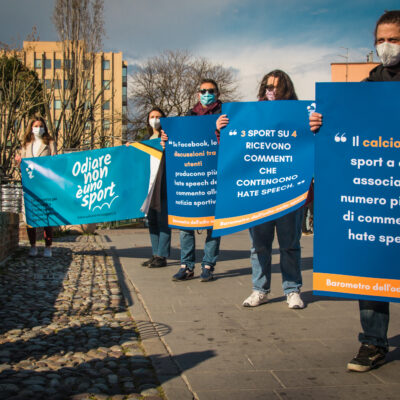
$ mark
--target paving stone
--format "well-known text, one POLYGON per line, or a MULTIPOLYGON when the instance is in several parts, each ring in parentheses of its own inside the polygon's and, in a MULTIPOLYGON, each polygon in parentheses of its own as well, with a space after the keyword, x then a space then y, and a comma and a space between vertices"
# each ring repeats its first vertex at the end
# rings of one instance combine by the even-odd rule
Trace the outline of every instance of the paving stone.
POLYGON ((137 335, 135 331, 135 322, 121 302, 123 298, 119 285, 113 258, 106 255, 100 240, 94 236, 80 236, 73 241, 63 237, 54 239, 54 250, 52 259, 37 258, 33 260, 27 258, 28 247, 23 247, 8 264, 8 269, 0 273, 0 318, 1 322, 0 339, 0 400, 4 395, 28 399, 89 398, 92 392, 105 397, 122 398, 122 393, 135 392, 135 384, 148 384, 148 376, 137 376, 134 383, 131 376, 132 365, 121 344, 128 342, 135 346, 135 355, 140 354, 143 358, 140 366, 148 365, 149 361, 137 345, 137 335), (113 303, 111 299, 118 300, 118 305, 113 303))

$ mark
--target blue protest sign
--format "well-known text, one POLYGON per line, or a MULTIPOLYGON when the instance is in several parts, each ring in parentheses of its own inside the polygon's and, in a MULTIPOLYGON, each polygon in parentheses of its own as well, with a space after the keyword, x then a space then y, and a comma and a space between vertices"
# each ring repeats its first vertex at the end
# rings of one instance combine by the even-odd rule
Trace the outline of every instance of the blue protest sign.
POLYGON ((305 202, 313 174, 314 138, 308 127, 308 113, 316 108, 308 101, 266 101, 264 102, 236 103, 223 104, 222 114, 227 114, 230 121, 228 126, 222 130, 218 162, 218 174, 217 197, 213 235, 218 236, 229 234, 275 219, 300 207, 305 202))
POLYGON ((323 115, 323 125, 316 137, 314 232, 314 290, 316 294, 345 297, 400 302, 400 271, 397 266, 400 255, 400 140, 398 135, 400 123, 400 82, 364 82, 360 83, 318 83, 316 89, 318 109, 323 115))
POLYGON ((142 217, 144 214, 140 210, 149 190, 150 162, 152 157, 161 158, 161 152, 157 148, 159 144, 159 140, 153 145, 148 142, 136 143, 129 147, 124 146, 45 157, 22 159, 21 168, 26 218, 28 225, 34 227, 94 223, 142 217))
POLYGON ((166 148, 167 195, 168 201, 169 226, 188 230, 212 228, 214 216, 216 185, 218 145, 215 133, 217 115, 175 117, 162 119, 162 126, 168 137, 166 148))

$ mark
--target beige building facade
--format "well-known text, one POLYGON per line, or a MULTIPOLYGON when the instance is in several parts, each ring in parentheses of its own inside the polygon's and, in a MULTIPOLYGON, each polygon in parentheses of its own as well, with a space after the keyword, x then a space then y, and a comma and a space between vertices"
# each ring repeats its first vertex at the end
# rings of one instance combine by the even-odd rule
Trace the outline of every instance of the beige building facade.
MULTIPOLYGON (((91 97, 87 102, 91 108, 90 117, 85 126, 85 143, 82 143, 82 147, 93 148, 99 147, 97 137, 103 137, 105 147, 121 145, 126 138, 127 122, 127 64, 123 59, 122 52, 100 52, 92 55, 91 63, 87 68, 85 84, 91 97)), ((69 90, 68 71, 71 61, 62 42, 24 41, 22 51, 19 57, 28 68, 35 70, 47 91, 53 90, 53 96, 49 102, 49 106, 53 121, 59 122, 64 95, 69 90)), ((68 126, 60 123, 60 130, 68 130, 68 126)))
POLYGON ((363 80, 368 77, 370 71, 380 63, 372 62, 361 62, 359 63, 331 63, 331 76, 332 82, 359 82, 363 80))

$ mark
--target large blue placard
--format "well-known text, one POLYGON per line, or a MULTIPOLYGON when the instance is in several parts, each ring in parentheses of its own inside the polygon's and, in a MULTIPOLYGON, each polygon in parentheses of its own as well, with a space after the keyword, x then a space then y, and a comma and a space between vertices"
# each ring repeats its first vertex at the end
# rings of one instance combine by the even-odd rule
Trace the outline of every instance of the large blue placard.
POLYGON ((400 82, 365 82, 361 83, 318 83, 316 89, 318 109, 323 115, 323 125, 316 137, 315 177, 314 270, 314 289, 317 294, 388 301, 400 301, 400 270, 397 265, 400 255, 400 142, 399 134, 400 120, 400 82))
POLYGON ((131 147, 123 146, 52 156, 23 159, 21 163, 22 180, 24 192, 24 200, 27 223, 32 227, 95 223, 143 217, 144 213, 140 209, 149 191, 150 169, 150 162, 152 158, 161 158, 159 140, 135 143, 131 147))
POLYGON ((229 125, 222 130, 218 162, 217 200, 213 235, 218 236, 233 233, 279 217, 296 209, 303 205, 307 197, 309 187, 313 174, 314 138, 308 127, 308 114, 315 110, 315 104, 308 101, 266 101, 264 102, 236 103, 223 104, 222 114, 227 114, 230 120, 229 125))
POLYGON ((166 148, 167 192, 168 202, 169 226, 188 230, 212 228, 216 199, 218 143, 215 134, 217 115, 175 117, 162 119, 162 126, 168 137, 166 148))

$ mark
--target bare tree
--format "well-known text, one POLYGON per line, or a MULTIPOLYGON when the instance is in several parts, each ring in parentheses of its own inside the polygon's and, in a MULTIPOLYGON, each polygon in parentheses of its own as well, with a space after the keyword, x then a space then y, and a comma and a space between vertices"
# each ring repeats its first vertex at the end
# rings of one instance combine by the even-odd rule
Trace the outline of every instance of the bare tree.
POLYGON ((101 50, 104 33, 103 0, 56 0, 53 15, 53 20, 63 46, 64 58, 61 76, 56 77, 51 86, 46 92, 46 115, 49 122, 49 129, 63 149, 104 146, 106 141, 101 120, 95 123, 95 116, 102 115, 101 109, 103 99, 104 87, 96 87, 93 79, 96 56, 96 52, 101 50), (60 102, 60 115, 58 121, 53 121, 49 106, 57 98, 60 102), (54 82, 61 82, 61 87, 55 87, 54 82))
POLYGON ((3 51, 3 55, 0 59, 0 177, 11 178, 15 172, 20 170, 15 168, 14 161, 15 154, 17 149, 20 145, 20 132, 26 125, 28 118, 36 113, 42 113, 44 105, 42 91, 42 86, 36 73, 25 67, 18 59, 14 51, 14 55, 3 51))
POLYGON ((53 21, 61 41, 78 41, 83 40, 85 43, 85 50, 90 53, 100 51, 102 47, 102 40, 105 34, 104 27, 104 0, 56 0, 53 12, 53 21))
POLYGON ((178 50, 174 51, 168 50, 160 55, 148 59, 131 75, 132 87, 130 94, 130 99, 134 107, 134 112, 130 119, 134 130, 139 131, 145 123, 146 115, 151 108, 156 106, 161 108, 169 116, 183 116, 197 101, 197 90, 202 78, 214 79, 218 84, 220 91, 220 98, 222 102, 238 100, 237 88, 233 71, 218 64, 214 64, 205 58, 194 57, 190 52, 178 50))

